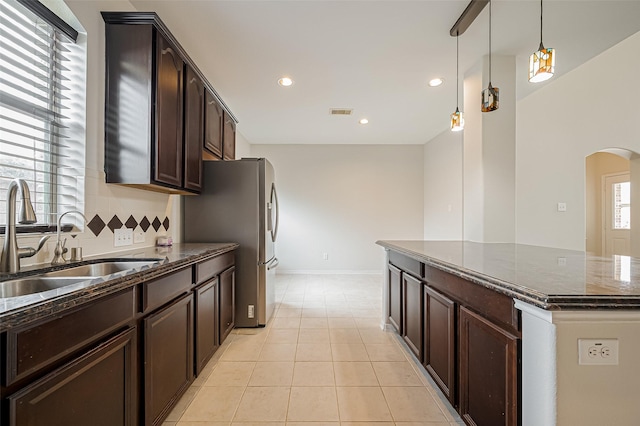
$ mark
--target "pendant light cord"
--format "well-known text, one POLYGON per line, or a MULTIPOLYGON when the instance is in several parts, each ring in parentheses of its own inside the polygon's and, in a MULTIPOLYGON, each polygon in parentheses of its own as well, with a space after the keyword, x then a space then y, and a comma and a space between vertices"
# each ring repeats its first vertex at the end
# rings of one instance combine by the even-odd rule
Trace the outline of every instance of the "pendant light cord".
POLYGON ((542 39, 543 33, 543 0, 540 0, 540 44, 540 50, 542 50, 543 43, 542 39))
POLYGON ((457 30, 456 32, 456 110, 458 110, 459 104, 459 34, 457 30))
POLYGON ((491 0, 489 0, 489 86, 491 86, 491 70, 492 66, 491 61, 491 28, 492 30, 491 22, 492 10, 491 6, 492 4, 491 0))

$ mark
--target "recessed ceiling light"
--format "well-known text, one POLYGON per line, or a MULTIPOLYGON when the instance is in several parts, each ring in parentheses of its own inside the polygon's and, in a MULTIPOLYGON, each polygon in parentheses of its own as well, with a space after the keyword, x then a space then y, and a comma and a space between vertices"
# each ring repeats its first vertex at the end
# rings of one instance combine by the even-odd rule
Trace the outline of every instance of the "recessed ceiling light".
POLYGON ((442 84, 445 81, 441 78, 435 78, 431 80, 430 80, 428 84, 431 87, 436 87, 442 84))
POLYGON ((291 86, 293 84, 293 80, 291 78, 287 77, 283 77, 278 80, 278 83, 280 86, 287 87, 291 86))
POLYGON ((367 118, 363 118, 359 120, 359 123, 364 125, 369 123, 369 120, 367 118))

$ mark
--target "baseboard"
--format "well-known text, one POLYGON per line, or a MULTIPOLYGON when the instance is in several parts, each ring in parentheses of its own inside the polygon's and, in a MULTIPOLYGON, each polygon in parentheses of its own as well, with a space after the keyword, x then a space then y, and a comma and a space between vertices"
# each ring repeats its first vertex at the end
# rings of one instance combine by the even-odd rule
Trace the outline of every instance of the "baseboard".
POLYGON ((382 271, 378 270, 286 270, 279 268, 275 271, 277 275, 382 275, 382 271))

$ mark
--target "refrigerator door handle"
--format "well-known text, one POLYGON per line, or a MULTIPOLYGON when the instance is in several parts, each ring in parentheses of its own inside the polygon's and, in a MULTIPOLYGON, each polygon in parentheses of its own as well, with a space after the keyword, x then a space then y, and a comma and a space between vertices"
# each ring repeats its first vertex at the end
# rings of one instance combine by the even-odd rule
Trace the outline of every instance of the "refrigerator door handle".
POLYGON ((277 258, 278 257, 274 257, 267 265, 267 270, 271 270, 276 268, 278 266, 279 262, 277 258))
MULTIPOLYGON (((279 205, 275 183, 272 183, 270 204, 272 209, 275 204, 275 227, 270 222, 272 242, 276 242, 278 230, 279 224, 279 205)), ((270 212, 270 220, 273 212, 270 212)))

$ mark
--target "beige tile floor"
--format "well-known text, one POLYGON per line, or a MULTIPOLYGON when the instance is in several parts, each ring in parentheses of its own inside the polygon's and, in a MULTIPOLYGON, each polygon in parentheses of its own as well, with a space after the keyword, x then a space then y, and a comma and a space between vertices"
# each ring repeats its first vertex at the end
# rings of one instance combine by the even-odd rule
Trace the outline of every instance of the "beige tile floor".
POLYGON ((424 370, 410 356, 406 347, 396 335, 381 330, 383 278, 379 275, 277 275, 277 306, 274 316, 264 329, 236 329, 227 339, 166 420, 165 426, 406 426, 456 426, 464 424, 451 409, 424 370))

